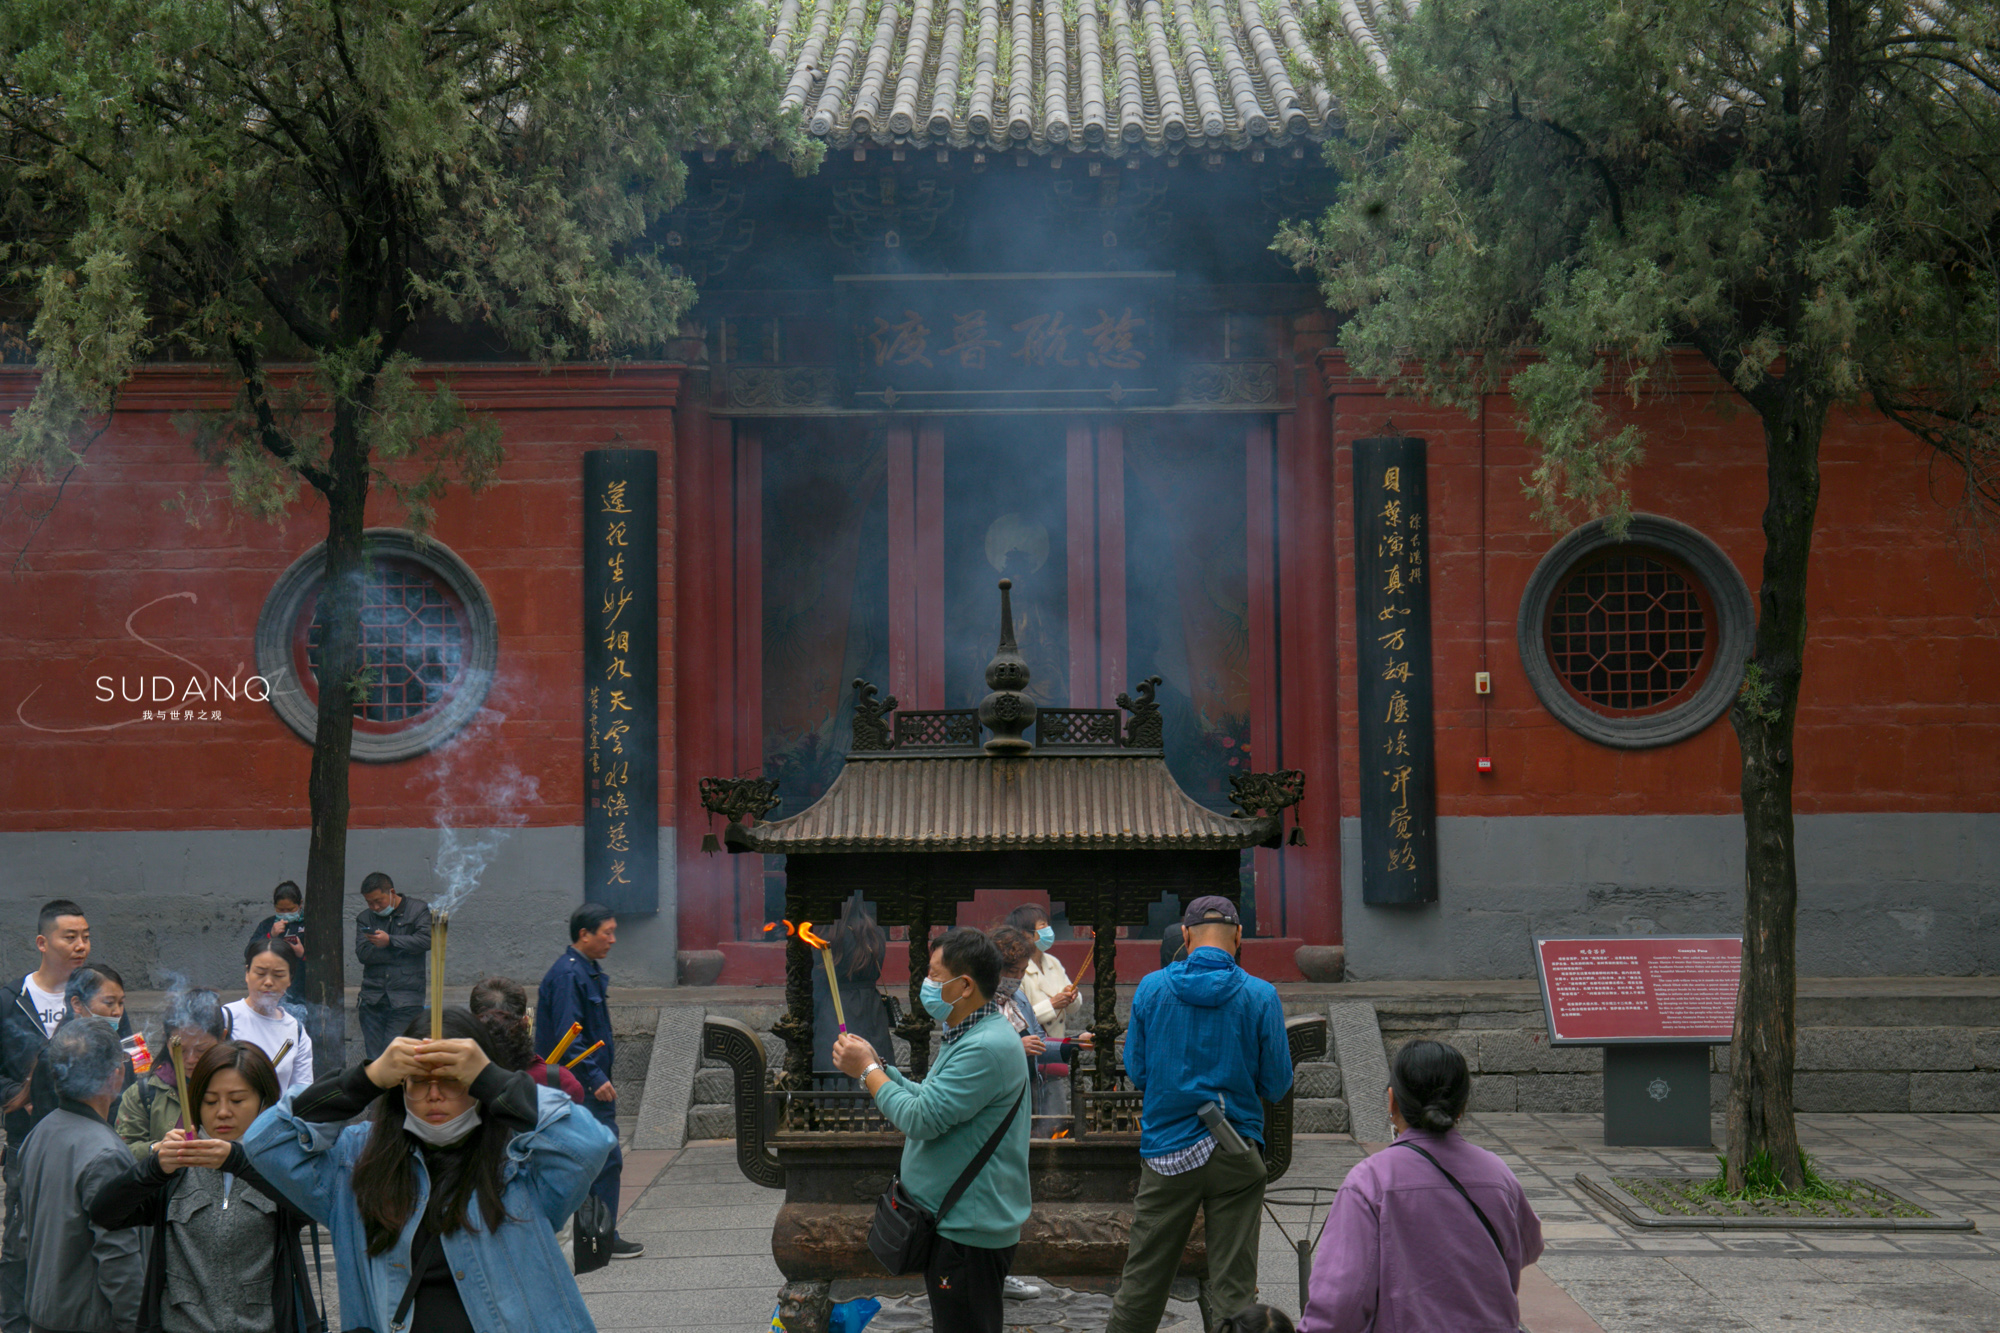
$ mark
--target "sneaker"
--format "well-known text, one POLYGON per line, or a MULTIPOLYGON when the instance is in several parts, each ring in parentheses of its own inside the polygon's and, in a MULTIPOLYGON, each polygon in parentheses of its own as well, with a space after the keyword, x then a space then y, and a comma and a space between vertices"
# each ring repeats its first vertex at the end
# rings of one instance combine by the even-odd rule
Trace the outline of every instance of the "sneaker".
POLYGON ((1039 1298, 1042 1294, 1041 1288, 1018 1277, 1008 1276, 1003 1281, 1003 1298, 1013 1300, 1030 1300, 1039 1298))
POLYGON ((639 1257, 645 1252, 643 1243, 619 1236, 614 1238, 610 1247, 610 1256, 614 1259, 630 1259, 639 1257))

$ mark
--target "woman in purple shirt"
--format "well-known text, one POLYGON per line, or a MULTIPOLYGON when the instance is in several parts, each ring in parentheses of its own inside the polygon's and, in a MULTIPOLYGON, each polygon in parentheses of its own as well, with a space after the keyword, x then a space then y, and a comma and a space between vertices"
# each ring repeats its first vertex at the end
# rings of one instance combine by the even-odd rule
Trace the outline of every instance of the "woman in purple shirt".
POLYGON ((1387 1102, 1397 1140, 1348 1171, 1320 1239, 1299 1333, 1510 1333, 1519 1328, 1519 1275, 1543 1250, 1541 1226, 1514 1174, 1496 1155, 1465 1140, 1454 1127, 1464 1112, 1471 1088, 1467 1063, 1456 1049, 1433 1041, 1412 1041, 1397 1052, 1387 1102))

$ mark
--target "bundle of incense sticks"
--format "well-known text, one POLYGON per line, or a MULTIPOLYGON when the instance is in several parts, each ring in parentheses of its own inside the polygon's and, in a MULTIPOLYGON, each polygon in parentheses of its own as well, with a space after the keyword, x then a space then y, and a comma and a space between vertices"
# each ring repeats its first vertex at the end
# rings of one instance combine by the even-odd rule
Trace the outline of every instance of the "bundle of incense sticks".
POLYGON ((443 1038, 444 984, 444 970, 449 914, 437 914, 433 920, 430 957, 430 1036, 433 1041, 443 1038))
POLYGON ((570 1044, 581 1034, 582 1026, 580 1022, 573 1022, 562 1038, 557 1041, 550 1051, 545 1062, 551 1065, 556 1064, 570 1044))
POLYGON ((292 1050, 295 1044, 292 1040, 288 1039, 281 1046, 271 1062, 274 1068, 281 1063, 292 1050))
POLYGON ((182 1111, 182 1121, 190 1136, 198 1134, 197 1121, 190 1099, 188 1075, 184 1050, 179 1037, 170 1039, 170 1049, 182 1111))
POLYGON ((798 937, 818 952, 825 966, 830 991, 840 1032, 844 1034, 848 1031, 844 1019, 844 1012, 839 985, 835 974, 829 941, 812 930, 812 923, 806 922, 798 926, 798 937))
POLYGON ((567 1069, 573 1069, 604 1046, 604 1042, 599 1040, 576 1056, 565 1062, 563 1067, 567 1069))

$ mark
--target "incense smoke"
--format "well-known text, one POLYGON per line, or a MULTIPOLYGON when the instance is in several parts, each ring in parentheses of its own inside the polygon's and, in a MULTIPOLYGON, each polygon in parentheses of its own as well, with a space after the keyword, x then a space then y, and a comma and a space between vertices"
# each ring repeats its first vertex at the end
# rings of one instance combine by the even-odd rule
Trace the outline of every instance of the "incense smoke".
POLYGON ((433 870, 442 889, 432 904, 434 913, 454 912, 474 891, 512 830, 526 823, 526 807, 539 799, 539 779, 522 773, 511 758, 482 776, 459 775, 459 760, 474 760, 484 755, 487 741, 496 739, 507 714, 488 706, 452 742, 437 752, 434 780, 435 820, 440 836, 433 870), (468 815, 480 811, 480 823, 468 828, 468 815))

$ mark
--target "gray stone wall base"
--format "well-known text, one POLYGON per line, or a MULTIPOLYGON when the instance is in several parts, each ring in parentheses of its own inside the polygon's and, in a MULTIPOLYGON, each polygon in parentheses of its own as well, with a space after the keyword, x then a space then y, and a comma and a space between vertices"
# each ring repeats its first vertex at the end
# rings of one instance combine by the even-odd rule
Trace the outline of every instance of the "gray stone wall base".
POLYGON ((702 1026, 706 1011, 696 1006, 662 1005, 652 1046, 646 1084, 631 1144, 638 1150, 677 1149, 685 1145, 688 1126, 688 1113, 701 1056, 702 1026))
MULTIPOLYGON (((30 924, 5 936, 23 973, 34 966, 32 923, 42 901, 68 897, 83 905, 92 926, 93 957, 117 967, 133 990, 166 990, 183 983, 241 991, 243 949, 253 925, 270 912, 270 890, 283 879, 303 882, 310 833, 302 829, 0 833, 0 920, 30 924)), ((567 945, 566 919, 582 900, 582 830, 578 827, 507 828, 479 886, 453 916, 446 975, 461 1004, 470 985, 487 975, 507 975, 533 988, 567 945)), ((352 943, 353 917, 362 907, 357 884, 371 870, 388 872, 400 890, 429 901, 437 896, 438 829, 354 829, 348 839, 349 894, 342 906, 344 968, 349 986, 360 981, 352 943)), ((618 945, 606 961, 615 998, 619 986, 672 986, 677 978, 672 856, 664 855, 660 914, 621 919, 618 945)), ((661 847, 671 851, 672 830, 662 829, 661 847)))
MULTIPOLYGON (((1446 817, 1437 820, 1440 901, 1420 906, 1372 907, 1360 901, 1360 820, 1342 819, 1342 923, 1349 980, 1525 977, 1531 975, 1531 939, 1537 935, 1735 934, 1741 931, 1745 839, 1740 815, 1446 817)), ((1947 976, 2000 974, 2000 897, 1994 894, 1994 867, 2000 864, 2000 813, 1853 813, 1798 816, 1798 971, 1809 976, 1947 976)))
POLYGON ((1377 1021, 1375 1006, 1367 1001, 1339 1001, 1329 1006, 1330 1029, 1348 1105, 1350 1132, 1363 1142, 1389 1142, 1394 1136, 1382 1090, 1388 1086, 1389 1070, 1381 1030, 1377 1021))

